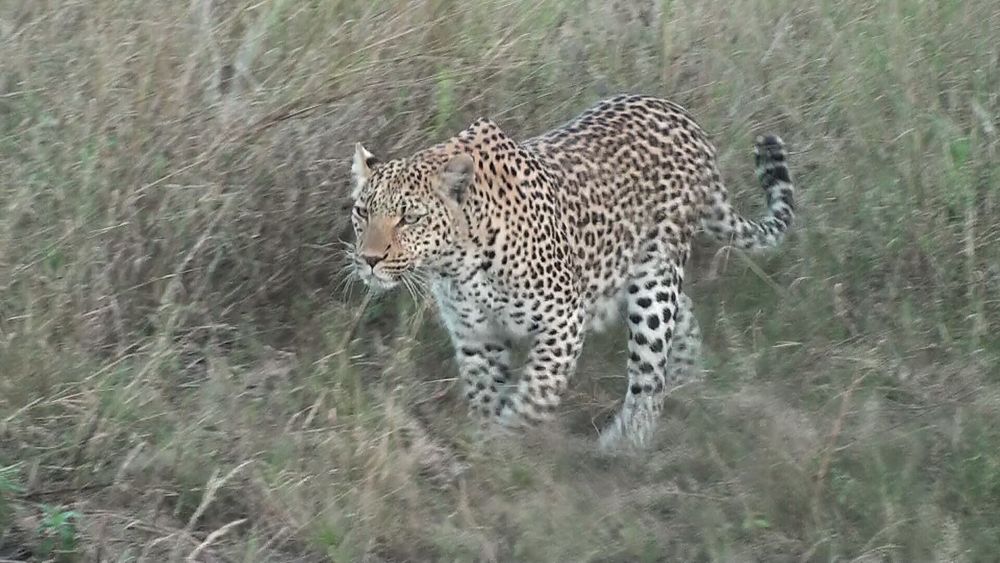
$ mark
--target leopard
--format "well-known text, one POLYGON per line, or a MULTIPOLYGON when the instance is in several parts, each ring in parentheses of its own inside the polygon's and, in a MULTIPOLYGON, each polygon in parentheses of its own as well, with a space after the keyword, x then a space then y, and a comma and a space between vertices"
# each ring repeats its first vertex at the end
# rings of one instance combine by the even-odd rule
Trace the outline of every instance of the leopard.
POLYGON ((510 136, 492 119, 480 118, 451 138, 406 157, 384 160, 355 143, 350 188, 354 241, 349 248, 351 270, 373 293, 401 286, 422 288, 431 296, 453 346, 460 385, 471 416, 484 426, 512 433, 553 419, 576 368, 586 336, 619 322, 628 327, 625 400, 598 435, 599 446, 607 451, 622 447, 647 448, 653 439, 666 394, 700 375, 701 330, 682 285, 694 237, 702 233, 727 246, 753 252, 777 247, 791 226, 794 214, 793 188, 784 141, 772 133, 756 137, 754 145, 756 176, 765 194, 766 212, 758 219, 745 218, 733 208, 719 170, 717 151, 705 131, 682 105, 651 95, 623 94, 603 100, 557 128, 520 142, 510 136), (521 342, 526 353, 518 374, 512 369, 512 349, 521 342))

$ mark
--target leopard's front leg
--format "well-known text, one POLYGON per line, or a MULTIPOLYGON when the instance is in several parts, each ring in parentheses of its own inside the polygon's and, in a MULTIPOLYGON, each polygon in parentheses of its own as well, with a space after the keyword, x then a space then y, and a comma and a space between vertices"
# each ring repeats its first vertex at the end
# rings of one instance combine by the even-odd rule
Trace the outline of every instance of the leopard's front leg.
POLYGON ((498 397, 509 380, 512 344, 509 338, 480 306, 455 287, 443 284, 434 287, 435 296, 443 322, 450 335, 455 353, 463 395, 468 402, 470 415, 481 420, 489 420, 499 402, 498 397))
POLYGON ((469 412, 474 418, 488 419, 499 403, 498 398, 509 380, 511 342, 502 336, 482 332, 468 333, 458 331, 452 333, 464 396, 469 405, 469 412))
POLYGON ((576 363, 582 348, 584 320, 583 312, 573 310, 564 312, 560 311, 543 321, 544 325, 535 336, 522 374, 517 386, 501 397, 493 412, 496 422, 506 428, 514 428, 549 420, 559 404, 569 379, 575 371, 576 363))

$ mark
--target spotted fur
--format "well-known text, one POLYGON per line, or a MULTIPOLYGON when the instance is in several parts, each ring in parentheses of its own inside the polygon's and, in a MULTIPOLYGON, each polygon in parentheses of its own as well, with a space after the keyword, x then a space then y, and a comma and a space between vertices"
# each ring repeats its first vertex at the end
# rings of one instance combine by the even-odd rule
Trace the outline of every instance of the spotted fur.
POLYGON ((482 118, 450 140, 405 158, 381 163, 358 144, 354 160, 356 245, 352 254, 357 274, 371 286, 388 288, 400 283, 429 283, 456 350, 460 376, 472 415, 511 428, 551 417, 575 368, 587 328, 603 326, 623 311, 629 331, 628 384, 623 407, 601 436, 602 445, 612 446, 625 441, 642 447, 649 442, 666 392, 691 376, 700 345, 699 328, 681 286, 693 236, 699 228, 721 241, 748 250, 768 248, 779 243, 793 219, 793 189, 781 140, 773 136, 757 138, 756 171, 766 196, 768 214, 759 221, 743 218, 731 207, 717 167, 716 151, 704 132, 681 106, 654 97, 620 96, 602 102, 560 128, 520 143, 509 137, 492 121, 482 118), (519 339, 530 340, 529 354, 519 378, 513 379, 510 347, 519 339))

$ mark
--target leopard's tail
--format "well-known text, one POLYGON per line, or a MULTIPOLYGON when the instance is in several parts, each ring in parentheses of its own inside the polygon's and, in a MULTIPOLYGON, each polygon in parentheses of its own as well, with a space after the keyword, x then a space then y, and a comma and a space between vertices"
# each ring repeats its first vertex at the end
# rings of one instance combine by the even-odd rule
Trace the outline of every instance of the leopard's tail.
POLYGON ((756 173, 766 196, 768 213, 764 218, 757 220, 746 219, 733 209, 728 201, 727 193, 717 173, 713 175, 713 190, 710 196, 710 203, 701 220, 704 230, 721 242, 730 244, 746 250, 760 250, 774 247, 780 243, 794 218, 793 185, 786 162, 786 152, 781 138, 771 135, 756 138, 755 149, 756 173))

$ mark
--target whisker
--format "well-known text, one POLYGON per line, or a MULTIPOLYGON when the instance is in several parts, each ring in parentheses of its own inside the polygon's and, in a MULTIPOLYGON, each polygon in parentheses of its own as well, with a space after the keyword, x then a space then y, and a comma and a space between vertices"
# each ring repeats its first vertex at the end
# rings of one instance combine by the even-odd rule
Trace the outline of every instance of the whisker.
POLYGON ((401 279, 402 284, 411 297, 415 302, 416 296, 413 288, 411 283, 409 279, 403 276, 401 279))
POLYGON ((411 293, 416 301, 418 302, 427 297, 426 279, 417 268, 406 271, 403 275, 403 277, 411 288, 411 293))
POLYGON ((341 269, 341 273, 342 277, 340 281, 333 290, 335 291, 339 291, 346 288, 351 284, 357 281, 360 281, 360 277, 358 273, 356 261, 352 260, 347 261, 341 269))
POLYGON ((332 290, 334 293, 349 289, 356 281, 360 281, 355 272, 352 269, 351 271, 343 272, 340 279, 332 290))
POLYGON ((401 279, 409 292, 414 302, 419 303, 421 300, 421 294, 417 285, 412 278, 408 274, 404 274, 401 279))

